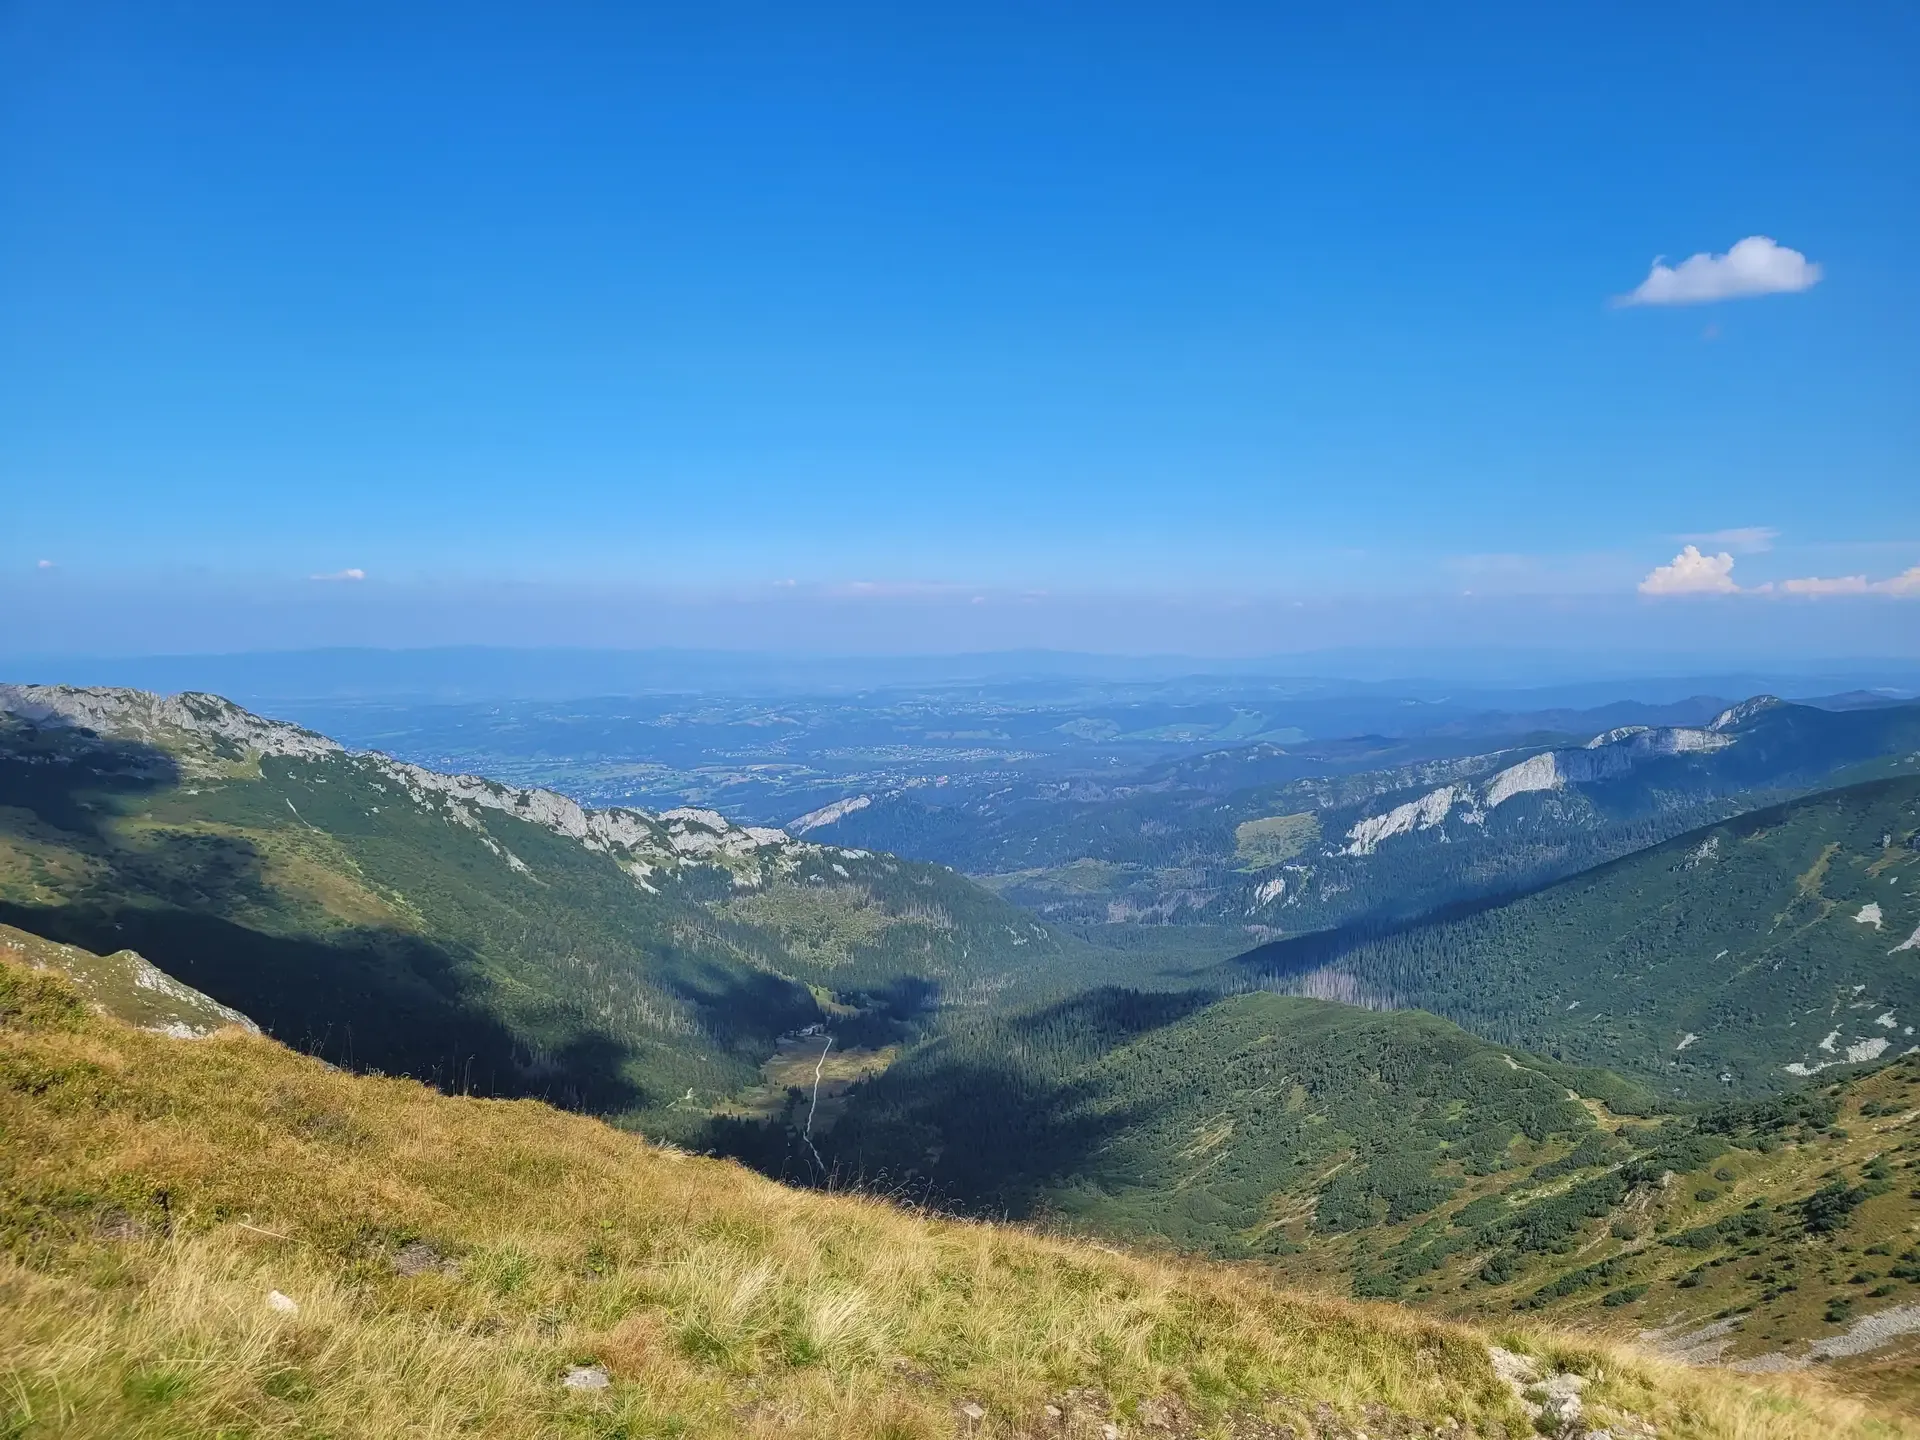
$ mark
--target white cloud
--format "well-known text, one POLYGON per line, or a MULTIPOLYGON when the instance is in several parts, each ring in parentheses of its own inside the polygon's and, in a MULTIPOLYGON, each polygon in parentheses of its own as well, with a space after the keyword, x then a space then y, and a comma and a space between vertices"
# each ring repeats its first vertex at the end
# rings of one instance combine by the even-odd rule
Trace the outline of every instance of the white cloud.
POLYGON ((1818 577, 1791 578, 1780 582, 1777 587, 1782 593, 1813 596, 1865 594, 1870 592, 1870 585, 1865 575, 1826 578, 1818 577))
POLYGON ((1915 566, 1893 577, 1879 581, 1871 581, 1864 575, 1833 577, 1803 577, 1784 580, 1777 587, 1781 593, 1810 597, 1875 594, 1907 598, 1920 598, 1920 566, 1915 566))
POLYGON ((890 599, 928 597, 951 597, 966 588, 952 583, 913 581, 862 581, 834 582, 821 587, 822 593, 836 597, 890 599))
POLYGON ((49 559, 39 559, 36 564, 36 568, 43 571, 56 568, 55 563, 49 559))
POLYGON ((330 582, 357 582, 366 579, 366 572, 359 568, 349 568, 337 572, 311 575, 310 579, 315 581, 330 582))
POLYGON ((1638 585, 1640 593, 1650 595, 1717 594, 1739 593, 1741 588, 1732 578, 1734 559, 1730 553, 1704 554, 1694 544, 1687 544, 1669 564, 1656 567, 1638 585))
POLYGON ((1805 291, 1821 279, 1822 269, 1799 252, 1779 245, 1766 236, 1751 236, 1737 242, 1723 255, 1698 253, 1672 267, 1665 264, 1662 257, 1655 259, 1647 278, 1632 292, 1615 300, 1621 306, 1697 304, 1747 296, 1805 291))
POLYGON ((1765 526, 1734 527, 1709 533, 1681 535, 1673 538, 1699 545, 1711 545, 1725 548, 1737 554, 1750 553, 1762 553, 1768 551, 1779 534, 1777 529, 1765 526))
POLYGON ((1920 566, 1914 566, 1898 575, 1877 584, 1876 588, 1878 592, 1897 596, 1920 598, 1920 566))
POLYGON ((1734 552, 1765 551, 1778 533, 1769 527, 1745 527, 1683 538, 1688 541, 1670 563, 1654 568, 1638 585, 1640 593, 1652 596, 1731 594, 1784 596, 1814 599, 1827 597, 1874 596, 1920 598, 1920 565, 1884 580, 1871 580, 1867 575, 1803 576, 1742 587, 1734 578, 1734 552), (1696 543, 1723 543, 1731 548, 1715 553, 1704 553, 1696 543))

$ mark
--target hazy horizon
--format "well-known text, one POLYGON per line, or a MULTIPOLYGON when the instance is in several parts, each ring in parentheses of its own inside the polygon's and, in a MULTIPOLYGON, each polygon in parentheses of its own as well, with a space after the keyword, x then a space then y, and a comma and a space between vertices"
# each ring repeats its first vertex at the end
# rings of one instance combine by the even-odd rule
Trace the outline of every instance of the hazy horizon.
POLYGON ((1022 648, 1252 655, 1347 647, 1920 658, 1920 269, 1914 266, 1917 28, 1905 8, 1868 4, 1809 23, 1790 9, 1557 11, 1502 3, 1442 14, 1414 4, 1320 14, 1230 4, 1192 15, 1151 7, 827 9, 465 6, 358 11, 26 3, 0 14, 0 650, 116 653, 472 643, 861 652, 1022 648))
POLYGON ((678 648, 501 647, 479 645, 411 648, 342 647, 191 654, 113 655, 0 653, 0 682, 125 686, 159 691, 204 690, 252 700, 299 698, 426 700, 580 699, 626 695, 824 694, 915 689, 1093 687, 1115 690, 1195 686, 1223 693, 1313 695, 1397 694, 1423 700, 1473 698, 1491 707, 1588 708, 1623 699, 1662 703, 1711 694, 1731 701, 1766 692, 1797 700, 1869 691, 1902 699, 1920 695, 1920 663, 1893 657, 1792 662, 1753 656, 1751 665, 1713 664, 1713 656, 1669 657, 1665 664, 1631 652, 1586 656, 1496 649, 1420 651, 1353 648, 1246 657, 1021 650, 845 654, 678 648))

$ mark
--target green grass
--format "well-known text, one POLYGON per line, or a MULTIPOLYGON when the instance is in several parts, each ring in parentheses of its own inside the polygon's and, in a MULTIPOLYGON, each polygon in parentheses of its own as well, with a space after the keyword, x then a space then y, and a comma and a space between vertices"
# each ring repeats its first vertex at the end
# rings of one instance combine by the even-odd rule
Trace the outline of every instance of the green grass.
MULTIPOLYGON (((192 1043, 139 1032, 97 1016, 64 980, 0 960, 0 1399, 7 1433, 19 1436, 843 1436, 852 1439, 1050 1434, 1047 1405, 1092 1426, 1176 1415, 1185 1434, 1253 1435, 1256 1422, 1324 1434, 1333 1420, 1395 1434, 1457 1420, 1478 1435, 1526 1435, 1526 1417, 1492 1374, 1481 1335, 1400 1310, 1286 1293, 1252 1272, 1122 1253, 1002 1226, 935 1220, 874 1199, 800 1192, 537 1103, 446 1097, 411 1081, 349 1075, 237 1030, 192 1043), (610 1377, 604 1390, 566 1389, 569 1368, 593 1365, 610 1377)), ((1605 1346, 1522 1332, 1506 1341, 1587 1373, 1595 1423, 1650 1423, 1670 1437, 1901 1436, 1912 1428, 1808 1380, 1756 1383, 1676 1368, 1605 1346)))
POLYGON ((1234 828, 1235 856, 1250 869, 1266 868, 1295 858, 1321 837, 1320 822, 1314 814, 1308 812, 1260 818, 1241 822, 1234 828))

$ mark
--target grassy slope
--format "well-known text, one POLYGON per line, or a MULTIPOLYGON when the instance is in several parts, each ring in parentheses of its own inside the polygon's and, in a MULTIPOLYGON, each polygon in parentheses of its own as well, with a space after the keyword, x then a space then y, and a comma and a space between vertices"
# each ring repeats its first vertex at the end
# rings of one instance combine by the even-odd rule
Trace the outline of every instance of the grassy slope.
MULTIPOLYGON (((351 1076, 237 1030, 192 1043, 139 1032, 97 1017, 69 985, 0 958, 0 1342, 0 1412, 10 1436, 334 1435, 881 1436, 1096 1434, 1108 1415, 1125 1430, 1276 1436, 1282 1423, 1323 1434, 1417 1434, 1454 1416, 1482 1435, 1528 1433, 1475 1334, 1392 1309, 1290 1296, 1243 1272, 1137 1257, 993 1226, 926 1220, 876 1201, 796 1192, 534 1102, 445 1097, 410 1081, 351 1076), (564 1389, 567 1367, 594 1361, 611 1373, 605 1390, 564 1389)), ((1508 1338, 1589 1376, 1592 1419, 1628 1432, 1627 1410, 1673 1437, 1901 1436, 1920 1431, 1800 1378, 1751 1384, 1581 1342, 1508 1338)))
POLYGON ((1338 984, 1444 1014, 1481 1034, 1569 1060, 1612 1068, 1672 1093, 1709 1097, 1731 1086, 1751 1093, 1797 1084, 1789 1065, 1831 1065, 1859 1044, 1894 1054, 1915 1042, 1905 1027, 1920 1020, 1920 952, 1898 948, 1920 925, 1920 779, 1902 777, 1826 792, 1698 831, 1476 914, 1417 925, 1383 937, 1311 937, 1260 948, 1233 965, 1305 988, 1338 984))
MULTIPOLYGON (((1460 1318, 1540 1313, 1620 1334, 1737 1318, 1719 1347, 1728 1359, 1804 1354, 1807 1342, 1831 1342, 1864 1317, 1920 1302, 1920 1056, 1778 1098, 1729 1103, 1703 1114, 1648 1115, 1646 1093, 1616 1078, 1502 1050, 1428 1014, 1369 1012, 1324 1002, 1258 993, 1183 1013, 1175 997, 1111 995, 1097 1016, 1083 997, 1076 1027, 1061 1009, 949 1033, 853 1092, 848 1112, 821 1148, 844 1168, 917 1180, 962 1205, 1044 1219, 1055 1227, 1264 1261, 1293 1284, 1417 1303, 1460 1318)), ((1905 1340, 1838 1365, 1865 1387, 1886 1387, 1920 1349, 1905 1340)))
POLYGON ((250 1018, 173 979, 130 949, 99 955, 0 924, 0 952, 33 969, 54 971, 66 977, 93 1008, 137 1027, 183 1038, 200 1038, 230 1026, 254 1029, 250 1018))

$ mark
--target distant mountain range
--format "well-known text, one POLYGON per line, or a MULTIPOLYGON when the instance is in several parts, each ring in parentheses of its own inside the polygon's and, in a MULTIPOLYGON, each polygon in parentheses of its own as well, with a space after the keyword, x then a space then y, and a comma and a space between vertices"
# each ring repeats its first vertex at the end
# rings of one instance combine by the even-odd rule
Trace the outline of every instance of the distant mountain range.
POLYGON ((1510 651, 1397 651, 1353 649, 1245 658, 1181 655, 1131 656, 1028 649, 937 655, 821 655, 679 648, 621 649, 474 645, 413 648, 340 647, 224 653, 109 657, 8 652, 0 657, 12 672, 74 684, 220 693, 252 699, 363 697, 502 700, 662 694, 817 695, 891 688, 1021 683, 1159 684, 1228 679, 1281 682, 1296 693, 1354 695, 1390 691, 1432 699, 1451 696, 1480 707, 1589 706, 1628 693, 1658 701, 1701 691, 1741 694, 1766 687, 1804 696, 1892 685, 1920 691, 1920 664, 1897 658, 1839 663, 1769 663, 1730 671, 1724 658, 1696 657, 1649 670, 1645 657, 1510 651))
MULTIPOLYGON (((1084 926, 1139 923, 1233 927, 1259 940, 1353 923, 1404 920, 1449 903, 1523 890, 1668 838, 1694 826, 1820 787, 1874 774, 1920 773, 1920 706, 1905 704, 1830 710, 1756 697, 1695 726, 1619 726, 1577 741, 1547 740, 1487 753, 1365 768, 1366 741, 1346 741, 1333 774, 1323 747, 1305 747, 1320 773, 1289 779, 1289 747, 1266 744, 1180 761, 1133 785, 1062 787, 1046 796, 967 797, 952 805, 924 788, 851 798, 802 817, 789 828, 813 838, 886 849, 955 866, 1043 917, 1084 926)), ((1372 753, 1389 757, 1407 742, 1378 741, 1372 753)))

